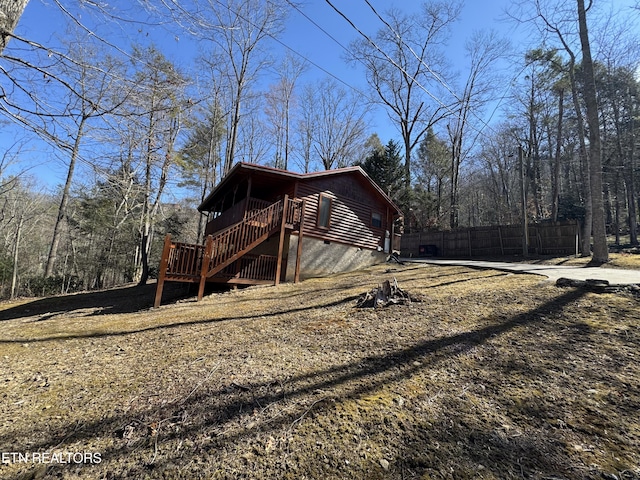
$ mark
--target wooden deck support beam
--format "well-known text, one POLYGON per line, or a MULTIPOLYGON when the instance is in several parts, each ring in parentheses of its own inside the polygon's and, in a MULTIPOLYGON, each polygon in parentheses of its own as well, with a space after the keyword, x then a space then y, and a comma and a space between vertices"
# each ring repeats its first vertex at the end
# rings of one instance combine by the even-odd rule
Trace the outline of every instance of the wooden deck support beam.
POLYGON ((286 226, 288 203, 289 197, 285 194, 283 202, 283 207, 280 231, 278 252, 277 259, 277 263, 275 279, 274 285, 279 285, 282 265, 282 259, 284 247, 285 232, 286 226))
POLYGON ((197 301, 201 301, 203 297, 204 293, 205 286, 207 278, 207 274, 209 269, 213 247, 213 239, 212 235, 208 235, 205 244, 205 248, 203 254, 200 277, 198 293, 197 301))
POLYGON ((299 230, 298 235, 298 239, 296 255, 296 263, 295 268, 294 283, 299 283, 300 279, 301 257, 302 253, 303 227, 304 223, 305 207, 306 203, 303 199, 301 210, 299 230))
POLYGON ((169 256, 171 248, 171 234, 166 234, 164 244, 159 270, 159 274, 156 289, 156 293, 154 303, 154 308, 160 307, 166 273, 168 265, 169 256))

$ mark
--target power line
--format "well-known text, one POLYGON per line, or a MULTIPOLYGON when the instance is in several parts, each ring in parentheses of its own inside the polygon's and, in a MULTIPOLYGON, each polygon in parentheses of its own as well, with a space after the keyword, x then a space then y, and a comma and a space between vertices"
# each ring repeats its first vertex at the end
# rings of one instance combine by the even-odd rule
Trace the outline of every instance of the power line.
MULTIPOLYGON (((443 80, 441 76, 431 69, 429 65, 425 62, 423 58, 419 57, 413 48, 405 42, 399 34, 393 28, 378 12, 375 7, 371 4, 369 0, 364 0, 377 17, 379 18, 404 46, 407 47, 412 54, 427 70, 459 103, 462 103, 463 101, 454 90, 450 87, 448 83, 443 80)), ((483 126, 492 130, 496 133, 494 129, 489 125, 472 110, 471 113, 475 117, 481 122, 483 126)), ((478 135, 482 133, 482 129, 479 130, 474 128, 477 131, 478 135)), ((455 113, 449 110, 451 114, 455 115, 455 113)), ((495 113, 495 109, 492 114, 495 113)))
MULTIPOLYGON (((336 75, 330 72, 295 49, 286 44, 271 33, 267 31, 266 35, 286 49, 304 60, 347 87, 364 96, 365 94, 358 89, 336 75)), ((235 15, 255 28, 259 28, 255 23, 245 17, 237 11, 234 11, 235 15)), ((228 8, 221 0, 215 0, 218 5, 228 8)), ((288 0, 286 1, 300 12, 300 10, 288 0)), ((316 26, 315 22, 311 22, 316 26)), ((309 18, 303 14, 307 19, 309 18)))
MULTIPOLYGON (((364 0, 373 12, 402 43, 405 47, 406 46, 413 55, 433 76, 445 89, 451 93, 458 102, 463 102, 453 90, 438 74, 431 69, 427 63, 416 54, 412 47, 402 40, 402 38, 393 28, 379 13, 369 0, 364 0)), ((507 96, 510 86, 522 73, 527 66, 526 65, 514 75, 494 107, 488 119, 491 120, 502 103, 507 96)), ((473 111, 471 111, 472 115, 482 123, 483 127, 484 128, 478 129, 472 126, 479 136, 485 127, 492 131, 494 134, 498 135, 498 133, 488 122, 481 118, 473 111)), ((453 115, 455 113, 449 110, 453 115)))
POLYGON ((332 35, 306 14, 294 3, 290 0, 286 0, 286 2, 323 33, 348 53, 349 53, 348 47, 346 47, 332 35))
POLYGON ((407 47, 416 59, 426 68, 428 72, 452 94, 459 102, 463 102, 458 96, 452 89, 436 72, 432 70, 426 62, 420 57, 417 54, 412 47, 405 42, 402 38, 385 19, 381 16, 373 5, 368 0, 364 0, 373 12, 387 27, 405 47, 407 47))
POLYGON ((385 52, 367 35, 360 30, 351 19, 348 18, 345 14, 332 4, 330 0, 325 0, 333 9, 337 13, 355 30, 363 37, 391 63, 395 67, 415 83, 415 84, 435 101, 452 114, 455 113, 437 97, 433 94, 425 87, 413 76, 410 74, 403 68, 385 52))
MULTIPOLYGON (((362 36, 392 64, 411 80, 441 106, 452 115, 456 116, 456 112, 452 111, 450 106, 445 104, 442 100, 434 95, 415 78, 399 65, 368 36, 361 31, 347 16, 333 5, 330 0, 325 1, 362 36)), ((365 1, 376 15, 391 31, 401 42, 405 46, 407 47, 416 58, 454 97, 460 104, 462 101, 458 96, 415 52, 388 23, 367 0, 365 1)), ((476 131, 476 135, 472 142, 473 146, 482 132, 483 128, 479 129, 472 124, 466 124, 472 129, 476 131)), ((478 116, 475 112, 471 111, 474 116, 479 119, 482 124, 496 133, 494 129, 478 116)), ((495 107, 494 114, 498 107, 495 107)))

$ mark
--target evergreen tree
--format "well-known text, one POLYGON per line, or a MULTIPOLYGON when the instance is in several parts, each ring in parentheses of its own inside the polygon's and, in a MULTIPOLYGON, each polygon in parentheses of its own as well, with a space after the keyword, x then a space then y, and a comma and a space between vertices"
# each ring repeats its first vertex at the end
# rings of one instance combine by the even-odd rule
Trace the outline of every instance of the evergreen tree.
POLYGON ((391 198, 397 202, 404 196, 404 189, 403 185, 404 175, 403 165, 401 160, 400 145, 391 139, 383 149, 373 148, 371 152, 360 165, 373 181, 391 198))

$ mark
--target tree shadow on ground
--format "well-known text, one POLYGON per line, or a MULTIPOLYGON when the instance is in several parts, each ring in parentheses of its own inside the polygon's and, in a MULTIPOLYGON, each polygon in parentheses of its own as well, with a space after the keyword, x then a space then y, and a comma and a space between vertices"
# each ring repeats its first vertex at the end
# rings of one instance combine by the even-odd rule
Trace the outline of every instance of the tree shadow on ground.
MULTIPOLYGON (((210 319, 200 319, 151 325, 149 326, 124 330, 99 332, 89 331, 82 333, 59 334, 37 338, 19 338, 7 339, 0 338, 0 345, 14 343, 24 344, 76 339, 114 337, 157 330, 166 330, 194 325, 209 324, 240 320, 250 320, 255 318, 254 314, 245 316, 232 316, 210 319)), ((150 307, 152 300, 147 299, 152 284, 142 287, 129 287, 140 291, 136 296, 140 303, 131 302, 139 308, 122 311, 113 311, 124 306, 117 306, 120 290, 114 290, 96 293, 97 297, 92 297, 92 294, 84 294, 80 300, 75 302, 68 302, 65 310, 60 310, 53 313, 47 307, 52 305, 44 299, 34 302, 39 309, 48 313, 42 313, 38 321, 43 321, 53 316, 85 308, 100 308, 100 299, 105 303, 107 311, 100 310, 100 314, 113 313, 133 313, 150 307)), ((291 309, 260 313, 260 316, 266 318, 339 306, 360 299, 361 293, 326 303, 314 304, 291 309)), ((495 274, 472 276, 461 279, 433 284, 429 288, 434 288, 469 282, 510 275, 510 273, 499 272, 495 274)), ((11 309, 17 318, 39 315, 30 309, 27 304, 11 309)), ((177 287, 184 284, 173 283, 175 299, 185 298, 185 290, 177 287)), ((433 280, 453 275, 459 276, 460 272, 430 276, 433 280)), ((342 290, 344 286, 338 285, 325 290, 342 290)), ((482 272, 483 270, 470 269, 470 272, 482 272)), ((71 295, 61 298, 65 299, 76 296, 71 295)))
MULTIPOLYGON (((231 321, 248 320, 256 319, 256 315, 248 315, 246 316, 233 316, 210 319, 205 319, 189 320, 126 330, 121 330, 114 332, 90 332, 79 334, 75 333, 66 335, 57 335, 38 338, 0 339, 0 345, 4 344, 17 343, 21 344, 38 343, 51 341, 70 340, 92 338, 98 338, 115 337, 158 330, 166 330, 197 325, 211 324, 231 321)), ((274 317, 294 313, 299 313, 319 309, 332 307, 356 301, 361 295, 355 295, 324 304, 318 304, 291 309, 260 313, 259 316, 265 318, 274 317)))
MULTIPOLYGON (((237 445, 258 432, 265 435, 292 428, 304 418, 327 412, 339 402, 363 396, 455 358, 497 337, 524 326, 540 324, 547 316, 561 311, 568 304, 576 301, 585 293, 579 290, 570 290, 557 298, 528 311, 498 322, 488 318, 476 329, 438 338, 418 341, 411 345, 382 354, 364 356, 355 361, 288 378, 283 386, 275 379, 249 385, 228 384, 216 389, 196 388, 184 398, 132 414, 121 413, 109 415, 98 421, 82 424, 72 423, 56 432, 44 433, 41 441, 24 445, 18 432, 5 434, 0 439, 0 445, 13 445, 14 450, 44 451, 55 448, 64 449, 79 443, 89 445, 99 438, 112 438, 111 447, 102 453, 101 476, 109 476, 108 469, 126 461, 126 475, 132 478, 162 476, 181 466, 187 469, 193 457, 204 455, 206 459, 218 452, 236 449, 237 445), (273 405, 277 413, 261 422, 244 422, 253 412, 267 412, 273 405), (175 446, 194 439, 200 441, 198 448, 190 451, 175 446), (139 432, 139 441, 133 443, 125 437, 127 431, 139 432), (148 425, 163 425, 171 428, 153 430, 148 425)), ((539 432, 524 432, 524 438, 518 440, 518 452, 509 457, 510 461, 526 462, 528 445, 543 446, 546 450, 535 458, 536 469, 550 476, 557 471, 557 458, 563 456, 564 447, 537 436, 539 432)), ((503 466, 491 466, 491 449, 503 446, 490 430, 473 432, 466 428, 457 426, 465 430, 457 435, 472 434, 479 445, 485 444, 491 448, 468 452, 460 448, 461 461, 481 462, 496 478, 504 478, 503 466)), ((415 460, 428 445, 422 444, 416 451, 406 452, 403 465, 420 475, 428 471, 429 464, 415 460)), ((423 425, 407 426, 406 438, 420 438, 422 428, 434 428, 423 425)), ((442 432, 440 441, 456 445, 455 430, 448 433, 442 432)), ((62 466, 51 466, 49 471, 53 474, 62 466)), ((401 478, 399 471, 393 471, 393 478, 401 478)), ((323 474, 332 476, 329 470, 323 474)))
MULTIPOLYGON (((29 317, 39 317, 38 321, 47 320, 53 316, 67 313, 77 310, 92 310, 91 315, 120 314, 134 313, 149 308, 153 306, 156 287, 155 283, 144 285, 133 285, 101 291, 80 293, 42 298, 31 301, 0 311, 0 321, 29 317)), ((183 284, 175 282, 166 282, 163 294, 164 303, 172 302, 190 295, 190 284, 183 284)))

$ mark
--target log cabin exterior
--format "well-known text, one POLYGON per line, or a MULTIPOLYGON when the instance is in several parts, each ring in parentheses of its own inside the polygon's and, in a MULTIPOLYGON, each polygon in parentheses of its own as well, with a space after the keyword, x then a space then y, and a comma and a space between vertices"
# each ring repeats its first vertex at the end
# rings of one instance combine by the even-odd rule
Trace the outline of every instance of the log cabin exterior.
POLYGON ((167 235, 161 260, 155 305, 160 305, 164 281, 199 282, 198 299, 202 299, 206 282, 253 285, 272 284, 352 270, 383 261, 391 250, 399 248, 399 237, 394 230, 394 223, 403 213, 359 166, 304 174, 247 163, 237 163, 198 207, 201 214, 207 215, 206 240, 204 246, 172 242, 167 235))

